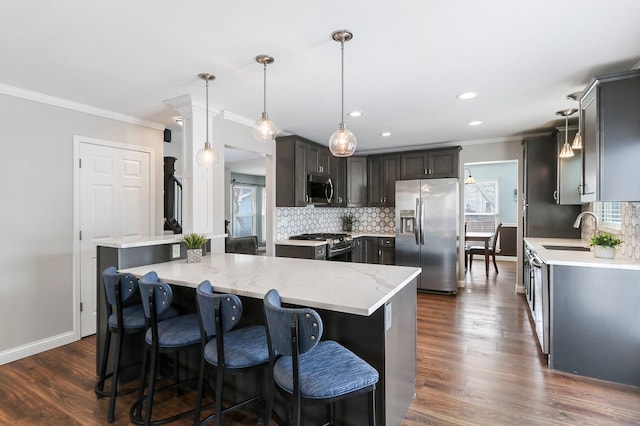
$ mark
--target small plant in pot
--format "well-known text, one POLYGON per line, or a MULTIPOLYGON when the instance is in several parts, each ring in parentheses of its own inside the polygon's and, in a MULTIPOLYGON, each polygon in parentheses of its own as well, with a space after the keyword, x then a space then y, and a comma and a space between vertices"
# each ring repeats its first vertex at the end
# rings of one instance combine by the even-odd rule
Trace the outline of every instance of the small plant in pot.
POLYGON ((184 235, 183 240, 187 248, 187 263, 197 263, 201 262, 202 258, 202 249, 206 242, 207 238, 204 234, 191 233, 184 235))
POLYGON ((353 227, 353 225, 356 221, 355 216, 351 215, 353 214, 348 214, 341 217, 342 222, 343 226, 343 230, 347 232, 351 232, 353 227))
POLYGON ((611 259, 615 257, 615 248, 623 242, 614 235, 610 233, 606 232, 600 232, 590 238, 590 245, 594 246, 594 256, 600 258, 604 258, 611 259))

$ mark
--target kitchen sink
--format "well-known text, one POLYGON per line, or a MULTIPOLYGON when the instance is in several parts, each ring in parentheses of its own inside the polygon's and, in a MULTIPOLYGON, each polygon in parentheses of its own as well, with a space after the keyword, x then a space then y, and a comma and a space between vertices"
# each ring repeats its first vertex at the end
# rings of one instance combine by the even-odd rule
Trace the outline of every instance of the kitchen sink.
POLYGON ((547 245, 543 244, 542 246, 546 249, 551 250, 556 250, 577 251, 590 251, 591 249, 592 248, 583 246, 563 245, 547 245))

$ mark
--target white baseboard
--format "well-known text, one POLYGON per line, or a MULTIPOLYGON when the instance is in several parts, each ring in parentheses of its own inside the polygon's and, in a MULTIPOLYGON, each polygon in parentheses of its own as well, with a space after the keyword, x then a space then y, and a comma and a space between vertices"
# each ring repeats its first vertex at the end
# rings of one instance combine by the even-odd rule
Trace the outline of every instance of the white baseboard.
POLYGON ((0 352, 0 365, 6 364, 30 356, 61 346, 71 343, 76 341, 73 331, 69 331, 61 334, 13 348, 0 352))

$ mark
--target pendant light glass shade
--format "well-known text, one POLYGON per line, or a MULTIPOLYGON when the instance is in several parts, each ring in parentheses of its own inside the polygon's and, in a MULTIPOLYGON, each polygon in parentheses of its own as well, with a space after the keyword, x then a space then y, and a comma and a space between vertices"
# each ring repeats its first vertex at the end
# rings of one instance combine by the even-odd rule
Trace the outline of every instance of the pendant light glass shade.
POLYGON ((202 73, 197 76, 201 79, 205 80, 206 86, 206 140, 202 149, 197 152, 196 159, 197 164, 202 167, 207 167, 218 164, 218 155, 213 149, 209 140, 209 98, 208 91, 209 81, 214 80, 215 76, 208 73, 202 73))
POLYGON ((464 182, 465 185, 475 184, 476 182, 475 178, 473 177, 469 168, 464 168, 466 169, 464 170, 469 172, 469 176, 467 177, 465 177, 464 182))
POLYGON ((352 33, 347 30, 339 30, 332 33, 332 39, 341 43, 341 121, 338 130, 331 135, 329 141, 329 148, 332 154, 337 157, 347 157, 352 155, 355 153, 357 144, 357 139, 353 133, 347 129, 344 123, 344 42, 351 40, 353 36, 352 33))
POLYGON ((568 117, 573 114, 578 110, 575 109, 569 109, 565 110, 559 111, 555 114, 560 115, 565 117, 565 141, 561 149, 559 156, 561 158, 570 158, 574 156, 573 150, 572 149, 568 142, 568 117))
POLYGON ((258 63, 264 64, 264 88, 263 92, 264 106, 260 120, 256 121, 253 127, 253 135, 258 141, 265 142, 273 141, 277 134, 277 127, 275 123, 269 119, 266 110, 266 81, 267 65, 274 62, 274 58, 268 55, 259 55, 255 58, 258 63))
POLYGON ((575 136, 572 144, 571 147, 574 150, 579 150, 583 148, 583 144, 582 137, 580 130, 579 130, 577 134, 575 136))

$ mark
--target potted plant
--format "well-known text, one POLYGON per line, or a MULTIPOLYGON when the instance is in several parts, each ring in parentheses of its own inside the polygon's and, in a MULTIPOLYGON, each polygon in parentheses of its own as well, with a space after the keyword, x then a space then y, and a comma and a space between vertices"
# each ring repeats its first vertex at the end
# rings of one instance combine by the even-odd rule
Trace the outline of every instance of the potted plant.
POLYGON ((594 246, 594 256, 600 258, 604 258, 611 259, 615 257, 615 247, 621 244, 623 240, 621 240, 614 235, 610 233, 606 232, 600 232, 590 238, 590 245, 594 246))
POLYGON ((202 258, 202 249, 208 238, 203 234, 192 233, 184 234, 183 240, 187 248, 187 263, 197 263, 201 262, 202 258))
POLYGON ((346 214, 348 215, 343 215, 341 218, 343 226, 343 230, 347 232, 351 232, 352 230, 353 225, 356 221, 355 217, 351 214, 346 214))

